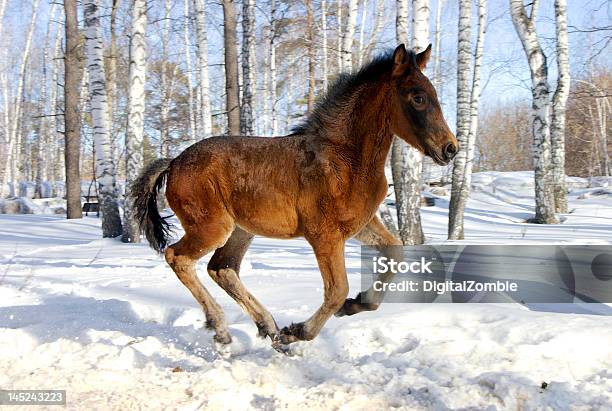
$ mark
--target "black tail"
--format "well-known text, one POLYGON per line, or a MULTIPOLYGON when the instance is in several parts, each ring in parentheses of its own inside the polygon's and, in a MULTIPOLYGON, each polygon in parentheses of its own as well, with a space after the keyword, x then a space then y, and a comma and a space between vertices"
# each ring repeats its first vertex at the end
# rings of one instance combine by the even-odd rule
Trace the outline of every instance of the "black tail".
POLYGON ((135 216, 139 224, 140 233, 143 233, 149 242, 150 246, 159 253, 162 253, 168 244, 168 238, 172 230, 172 225, 165 220, 169 217, 162 217, 159 213, 157 203, 157 194, 164 184, 168 173, 171 160, 165 158, 156 160, 149 164, 132 184, 129 189, 129 195, 133 204, 135 216))

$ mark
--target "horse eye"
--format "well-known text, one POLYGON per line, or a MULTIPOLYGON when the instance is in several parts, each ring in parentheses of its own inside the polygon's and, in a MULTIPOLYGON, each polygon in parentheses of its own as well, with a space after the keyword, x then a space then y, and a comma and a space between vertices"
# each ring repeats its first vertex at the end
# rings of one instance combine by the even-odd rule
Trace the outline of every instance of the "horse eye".
POLYGON ((414 103, 417 105, 421 105, 425 103, 425 99, 424 96, 420 95, 415 95, 413 98, 414 103))

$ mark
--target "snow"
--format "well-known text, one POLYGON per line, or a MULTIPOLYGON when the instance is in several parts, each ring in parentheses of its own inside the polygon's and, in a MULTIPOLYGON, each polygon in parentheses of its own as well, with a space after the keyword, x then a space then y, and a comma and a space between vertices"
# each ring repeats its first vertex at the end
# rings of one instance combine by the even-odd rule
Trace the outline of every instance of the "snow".
MULTIPOLYGON (((162 259, 144 244, 127 245, 115 240, 100 239, 99 219, 66 220, 57 215, 0 215, 0 386, 4 389, 67 389, 68 409, 354 409, 446 410, 451 409, 560 409, 587 410, 612 408, 612 324, 611 309, 581 310, 553 305, 534 311, 517 304, 386 304, 377 311, 344 318, 332 318, 315 341, 295 344, 291 358, 270 349, 269 342, 256 337, 257 330, 245 313, 205 275, 206 257, 197 267, 204 283, 224 309, 234 341, 228 349, 218 351, 212 342, 212 332, 202 328, 204 317, 199 307, 162 259)), ((562 225, 541 226, 522 223, 533 211, 529 173, 476 173, 466 216, 466 243, 482 244, 501 243, 612 243, 612 194, 606 194, 606 180, 591 188, 586 180, 578 179, 570 196, 570 210, 562 225)), ((304 240, 276 240, 256 238, 246 257, 241 275, 246 285, 271 312, 280 326, 307 318, 322 302, 322 286, 313 253, 304 240)), ((445 242, 447 197, 439 197, 435 206, 422 209, 428 243, 445 242)), ((351 241, 346 248, 347 266, 352 296, 359 288, 359 245, 351 241)))

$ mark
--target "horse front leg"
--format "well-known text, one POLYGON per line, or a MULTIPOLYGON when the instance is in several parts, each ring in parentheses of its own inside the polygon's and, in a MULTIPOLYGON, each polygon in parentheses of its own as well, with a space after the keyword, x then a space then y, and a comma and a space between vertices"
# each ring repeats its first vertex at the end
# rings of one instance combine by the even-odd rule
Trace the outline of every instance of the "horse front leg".
POLYGON ((324 302, 316 312, 307 320, 301 323, 296 323, 284 328, 280 331, 280 339, 283 344, 289 344, 301 340, 311 340, 315 338, 329 318, 341 307, 348 294, 348 282, 345 268, 344 253, 344 239, 340 238, 326 238, 308 239, 314 250, 323 280, 324 286, 324 302))
MULTIPOLYGON (((391 233, 375 214, 372 219, 354 238, 361 242, 362 244, 374 247, 386 257, 397 261, 401 261, 403 257, 401 248, 402 242, 391 233)), ((372 311, 377 309, 381 304, 385 294, 384 291, 377 291, 371 286, 368 290, 361 292, 354 298, 348 298, 339 310, 334 315, 338 317, 353 315, 363 311, 372 311)), ((377 280, 387 283, 392 280, 394 274, 389 272, 378 276, 377 280)))

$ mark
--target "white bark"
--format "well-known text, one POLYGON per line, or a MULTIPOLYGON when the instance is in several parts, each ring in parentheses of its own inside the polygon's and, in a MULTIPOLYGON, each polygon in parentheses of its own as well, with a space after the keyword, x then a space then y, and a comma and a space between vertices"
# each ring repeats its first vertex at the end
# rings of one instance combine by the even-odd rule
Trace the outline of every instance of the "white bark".
POLYGON ((271 25, 269 51, 269 102, 270 124, 270 133, 273 137, 278 134, 277 101, 277 93, 276 52, 276 39, 277 35, 276 26, 277 23, 276 18, 276 0, 271 0, 271 25))
POLYGON ((362 65, 364 54, 364 43, 365 29, 367 13, 368 0, 363 0, 362 7, 362 12, 360 22, 359 40, 358 45, 358 54, 357 52, 358 59, 356 67, 358 69, 362 65))
POLYGON ((337 66, 337 73, 342 72, 342 63, 343 59, 342 54, 342 47, 344 34, 343 27, 343 22, 342 18, 343 10, 343 0, 337 0, 337 12, 336 10, 337 18, 337 42, 336 46, 337 66))
POLYGON ((464 238, 464 211, 470 191, 475 145, 478 127, 478 113, 480 93, 480 76, 483 54, 486 25, 486 0, 478 0, 478 29, 474 59, 474 66, 471 87, 469 83, 471 40, 470 36, 471 22, 471 1, 463 0, 460 4, 460 17, 458 53, 458 79, 457 100, 458 104, 457 119, 457 138, 462 149, 458 154, 453 167, 451 202, 449 209, 449 239, 455 240, 464 238))
POLYGON ((56 189, 58 181, 65 181, 65 171, 63 149, 62 134, 58 132, 58 115, 60 111, 58 108, 58 83, 60 75, 62 50, 61 51, 63 24, 60 18, 57 23, 57 29, 53 54, 53 62, 51 80, 50 100, 51 104, 51 114, 49 126, 52 138, 51 142, 49 145, 52 151, 51 156, 51 160, 49 165, 50 169, 49 173, 52 177, 53 183, 53 196, 57 195, 56 189))
MULTIPOLYGON (((396 208, 398 220, 398 229, 400 238, 405 245, 423 244, 424 240, 419 209, 420 209, 422 161, 422 156, 419 151, 409 146, 396 137, 393 142, 391 163, 396 199, 396 208)), ((400 0, 397 4, 396 29, 398 43, 408 44, 408 33, 403 30, 407 28, 408 10, 407 3, 400 0)), ((412 36, 414 45, 422 48, 426 47, 428 39, 428 20, 419 14, 414 20, 420 25, 414 26, 412 36)), ((421 7, 414 11, 424 12, 425 8, 421 7)))
POLYGON ((188 102, 189 124, 189 143, 193 145, 196 141, 196 120, 194 108, 195 103, 194 94, 194 89, 192 73, 193 69, 191 58, 190 27, 191 17, 190 19, 189 0, 184 0, 183 8, 184 14, 184 39, 186 72, 188 91, 188 102))
POLYGON ((7 195, 8 182, 10 174, 12 174, 13 182, 16 185, 18 179, 15 172, 11 173, 11 167, 16 161, 16 152, 21 149, 19 142, 22 105, 22 99, 26 76, 26 70, 29 58, 34 30, 39 7, 39 0, 34 0, 32 6, 33 10, 27 34, 21 63, 19 73, 17 91, 15 98, 17 102, 13 111, 13 118, 11 126, 9 130, 7 153, 7 157, 5 161, 5 170, 0 188, 0 199, 7 195))
MULTIPOLYGON (((138 176, 143 166, 143 147, 145 104, 146 58, 146 34, 147 18, 146 11, 147 7, 146 0, 133 0, 130 45, 129 84, 129 92, 127 112, 127 129, 125 142, 126 158, 126 185, 130 185, 138 176)), ((130 201, 126 201, 124 209, 124 229, 122 241, 127 242, 140 242, 138 223, 135 219, 130 201)))
POLYGON ((415 51, 419 52, 425 49, 429 43, 429 17, 430 13, 429 6, 429 0, 412 0, 413 11, 412 18, 412 41, 411 46, 415 51))
MULTIPOLYGON (((532 130, 533 140, 536 214, 534 222, 550 224, 558 222, 554 213, 554 197, 552 175, 550 126, 549 120, 550 114, 550 90, 548 82, 548 73, 546 57, 540 45, 536 30, 535 21, 527 16, 522 0, 510 0, 510 9, 513 22, 524 49, 530 67, 532 84, 532 130)), ((535 16, 537 8, 535 3, 531 15, 535 16)))
POLYGON ((342 70, 347 72, 352 70, 352 53, 355 31, 356 22, 358 7, 358 0, 349 0, 349 5, 347 17, 346 28, 343 33, 342 46, 342 70))
POLYGON ((326 0, 321 0, 321 20, 322 42, 322 66, 323 88, 324 94, 328 88, 328 51, 327 28, 327 5, 326 0))
POLYGON ((168 62, 169 56, 168 51, 171 7, 170 0, 164 0, 164 20, 162 28, 162 57, 160 89, 161 100, 160 105, 160 152, 162 156, 170 157, 170 143, 169 120, 170 104, 171 94, 169 80, 169 75, 168 62))
POLYGON ((255 29, 256 25, 255 14, 255 0, 243 0, 243 6, 242 25, 243 31, 242 54, 242 79, 243 77, 241 112, 241 133, 244 135, 254 135, 253 118, 254 103, 255 97, 254 92, 256 88, 255 79, 255 29))
POLYGON ((211 104, 210 99, 210 91, 208 65, 208 45, 206 25, 206 20, 204 4, 204 0, 194 0, 194 8, 196 15, 196 28, 198 48, 198 62, 199 84, 198 84, 200 108, 199 109, 201 116, 200 138, 205 138, 211 136, 212 132, 211 104))
POLYGON ((566 0, 555 0, 556 42, 556 56, 558 72, 558 77, 556 89, 553 97, 551 131, 551 137, 553 172, 553 178, 555 206, 555 212, 564 213, 568 212, 567 194, 565 183, 565 133, 566 119, 565 112, 570 90, 570 81, 567 20, 567 9, 566 0))
POLYGON ((96 159, 96 179, 99 187, 100 209, 102 216, 102 223, 103 237, 115 237, 121 234, 122 230, 117 201, 117 192, 115 184, 115 172, 111 158, 111 144, 109 132, 107 128, 109 123, 108 118, 107 96, 103 52, 102 36, 99 18, 98 0, 84 0, 85 40, 85 47, 86 63, 89 76, 89 92, 91 100, 91 113, 93 129, 93 136, 96 159))
POLYGON ((440 67, 441 55, 441 18, 442 12, 444 5, 444 0, 438 0, 436 10, 435 28, 434 41, 434 47, 433 84, 434 88, 439 92, 441 85, 441 71, 440 67))
POLYGON ((396 0, 396 35, 398 43, 404 44, 407 49, 410 47, 410 41, 408 27, 408 14, 409 5, 408 0, 396 0))
POLYGON ((607 115, 612 109, 608 97, 603 96, 596 99, 596 104, 598 116, 598 125, 601 145, 602 157, 602 175, 607 176, 612 176, 612 163, 608 152, 607 135, 607 115))

